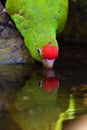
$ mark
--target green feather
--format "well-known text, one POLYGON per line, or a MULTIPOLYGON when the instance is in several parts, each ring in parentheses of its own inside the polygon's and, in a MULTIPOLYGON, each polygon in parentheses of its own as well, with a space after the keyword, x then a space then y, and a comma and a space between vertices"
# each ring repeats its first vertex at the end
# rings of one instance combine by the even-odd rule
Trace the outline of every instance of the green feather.
POLYGON ((15 23, 17 28, 18 28, 22 35, 23 35, 26 47, 28 48, 31 54, 36 60, 41 61, 41 59, 42 59, 40 55, 39 56, 36 50, 36 47, 43 49, 43 46, 49 42, 51 42, 53 46, 58 46, 58 44, 56 38, 56 31, 61 32, 63 29, 66 21, 68 9, 68 0, 7 0, 6 3, 6 8, 8 13, 11 17, 15 23))

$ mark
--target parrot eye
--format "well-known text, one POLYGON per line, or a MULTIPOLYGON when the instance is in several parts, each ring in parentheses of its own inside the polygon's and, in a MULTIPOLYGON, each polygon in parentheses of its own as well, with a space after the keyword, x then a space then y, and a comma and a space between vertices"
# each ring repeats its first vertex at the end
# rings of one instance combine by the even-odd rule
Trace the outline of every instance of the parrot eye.
POLYGON ((41 55, 41 49, 37 47, 36 49, 38 54, 41 55))

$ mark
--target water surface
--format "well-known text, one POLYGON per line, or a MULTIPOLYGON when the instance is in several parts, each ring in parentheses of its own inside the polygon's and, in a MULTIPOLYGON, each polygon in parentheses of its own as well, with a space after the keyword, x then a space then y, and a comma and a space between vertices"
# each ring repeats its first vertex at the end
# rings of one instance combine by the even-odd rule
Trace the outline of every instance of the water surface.
POLYGON ((42 65, 37 63, 33 65, 20 64, 10 65, 0 65, 0 129, 13 130, 87 130, 87 46, 81 44, 77 45, 73 44, 74 45, 61 45, 60 48, 60 54, 59 59, 55 62, 54 69, 46 69, 42 67, 42 65))

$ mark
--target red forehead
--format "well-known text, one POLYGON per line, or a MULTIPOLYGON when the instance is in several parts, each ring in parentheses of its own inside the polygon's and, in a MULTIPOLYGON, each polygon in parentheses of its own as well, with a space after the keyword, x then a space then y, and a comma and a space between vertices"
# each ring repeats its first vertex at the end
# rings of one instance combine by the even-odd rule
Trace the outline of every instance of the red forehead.
POLYGON ((58 47, 50 45, 51 44, 48 44, 43 47, 43 52, 42 50, 43 53, 42 54, 44 59, 54 59, 58 57, 58 47))

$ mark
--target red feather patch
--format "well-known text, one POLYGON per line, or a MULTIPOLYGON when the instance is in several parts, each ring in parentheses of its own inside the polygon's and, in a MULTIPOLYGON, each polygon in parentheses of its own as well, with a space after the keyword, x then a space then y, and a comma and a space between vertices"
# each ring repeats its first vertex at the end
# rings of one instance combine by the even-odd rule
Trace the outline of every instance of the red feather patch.
POLYGON ((51 44, 48 44, 43 47, 42 55, 44 59, 54 59, 58 57, 58 47, 50 45, 51 44))

